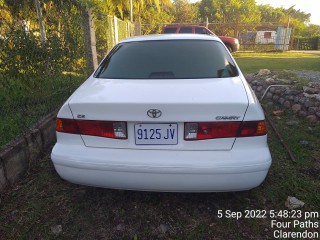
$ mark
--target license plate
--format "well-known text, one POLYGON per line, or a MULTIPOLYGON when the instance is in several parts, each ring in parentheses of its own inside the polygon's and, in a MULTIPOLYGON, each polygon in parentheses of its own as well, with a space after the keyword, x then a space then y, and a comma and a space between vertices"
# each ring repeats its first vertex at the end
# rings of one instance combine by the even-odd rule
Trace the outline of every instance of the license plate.
POLYGON ((178 144, 178 127, 176 123, 170 123, 166 124, 135 124, 135 144, 138 145, 174 145, 178 144))

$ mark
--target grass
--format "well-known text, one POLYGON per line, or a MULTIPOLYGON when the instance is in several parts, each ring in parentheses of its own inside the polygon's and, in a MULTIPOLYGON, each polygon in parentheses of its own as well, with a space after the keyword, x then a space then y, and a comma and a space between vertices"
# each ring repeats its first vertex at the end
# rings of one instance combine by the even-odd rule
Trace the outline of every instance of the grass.
MULTIPOLYGON (((218 217, 218 210, 244 213, 247 210, 285 210, 285 202, 288 196, 294 196, 305 202, 305 206, 300 209, 304 212, 319 211, 320 201, 320 195, 317 191, 320 187, 320 153, 318 147, 320 143, 320 126, 310 124, 302 119, 298 119, 289 112, 285 111, 281 117, 271 116, 274 109, 267 109, 273 121, 296 157, 296 163, 291 160, 273 131, 269 128, 268 142, 272 153, 273 163, 265 182, 260 186, 249 191, 230 193, 158 193, 115 190, 81 186, 68 183, 61 179, 55 171, 48 155, 39 161, 39 165, 33 170, 18 184, 1 196, 0 211, 0 235, 5 239, 144 239, 273 239, 273 230, 271 226, 271 218, 246 218, 218 217), (58 235, 53 234, 51 227, 62 225, 62 232, 58 235), (286 120, 299 120, 299 126, 286 126, 286 120), (168 232, 161 231, 161 224, 166 224, 168 232), (302 145, 300 141, 308 141, 309 145, 302 145)), ((277 218, 280 222, 293 221, 293 219, 277 218)), ((312 233, 319 229, 308 228, 312 233)), ((292 231, 298 231, 298 228, 291 228, 292 231)), ((307 219, 299 218, 302 222, 307 219)), ((313 223, 317 219, 310 219, 313 223)))
POLYGON ((52 111, 58 108, 71 94, 80 84, 84 80, 84 76, 72 74, 65 74, 60 76, 34 79, 31 81, 24 81, 20 79, 11 80, 7 80, 5 85, 1 86, 0 94, 1 104, 0 109, 2 114, 0 116, 0 148, 18 136, 25 132, 38 121, 52 111))
POLYGON ((242 71, 247 74, 256 72, 260 69, 264 69, 266 68, 272 71, 293 70, 303 70, 320 71, 320 55, 315 54, 295 53, 286 52, 282 53, 245 53, 239 52, 241 53, 234 53, 233 55, 235 58, 242 71))

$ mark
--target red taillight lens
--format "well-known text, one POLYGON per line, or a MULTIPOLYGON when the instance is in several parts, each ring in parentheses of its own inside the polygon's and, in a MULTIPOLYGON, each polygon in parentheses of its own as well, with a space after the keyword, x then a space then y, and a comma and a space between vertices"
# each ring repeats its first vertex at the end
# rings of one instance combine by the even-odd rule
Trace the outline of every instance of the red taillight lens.
POLYGON ((184 139, 188 141, 193 140, 200 140, 222 138, 248 137, 255 136, 261 136, 267 134, 266 121, 250 121, 246 122, 234 121, 232 122, 209 122, 189 123, 185 123, 184 139))
POLYGON ((259 136, 266 135, 267 133, 267 126, 266 121, 246 121, 248 122, 243 122, 240 130, 239 133, 238 137, 244 137, 259 136))
POLYGON ((208 139, 223 138, 234 137, 237 135, 241 122, 200 122, 198 123, 185 123, 185 140, 201 140, 208 139))
POLYGON ((85 135, 104 137, 108 138, 123 139, 127 139, 127 127, 126 122, 112 121, 104 121, 86 120, 82 120, 64 119, 58 118, 56 122, 56 130, 59 132, 78 134, 85 135))
POLYGON ((57 118, 56 121, 56 130, 57 132, 70 133, 75 134, 79 134, 79 130, 75 120, 73 119, 67 119, 57 118))

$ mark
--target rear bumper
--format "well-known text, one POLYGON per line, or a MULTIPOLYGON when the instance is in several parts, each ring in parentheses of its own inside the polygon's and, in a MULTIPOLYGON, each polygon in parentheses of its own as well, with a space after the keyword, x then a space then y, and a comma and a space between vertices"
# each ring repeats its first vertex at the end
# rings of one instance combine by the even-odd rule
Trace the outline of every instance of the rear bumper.
POLYGON ((74 183, 108 188, 149 191, 199 192, 239 191, 246 190, 259 186, 265 178, 271 165, 271 157, 268 147, 249 150, 248 149, 227 151, 208 151, 144 150, 96 148, 89 148, 84 146, 74 145, 67 145, 57 143, 54 148, 51 156, 56 170, 61 177, 66 180, 74 183))
POLYGON ((231 44, 232 52, 235 52, 239 50, 240 46, 240 44, 231 44))

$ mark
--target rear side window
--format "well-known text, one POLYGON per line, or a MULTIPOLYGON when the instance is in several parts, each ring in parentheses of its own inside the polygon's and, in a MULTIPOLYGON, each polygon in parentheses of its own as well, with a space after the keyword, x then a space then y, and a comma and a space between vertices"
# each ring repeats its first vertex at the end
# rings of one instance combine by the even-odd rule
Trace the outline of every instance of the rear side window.
POLYGON ((94 76, 98 78, 119 79, 179 79, 202 78, 220 78, 237 76, 238 72, 232 60, 227 51, 221 43, 217 41, 195 40, 165 40, 163 41, 149 41, 122 43, 117 45, 104 60, 96 71, 94 76))
POLYGON ((177 28, 165 28, 164 31, 164 33, 176 33, 177 28))
POLYGON ((179 33, 192 33, 192 28, 190 27, 181 27, 179 33))
POLYGON ((195 33, 198 34, 207 34, 207 31, 205 29, 201 28, 195 28, 195 33))

